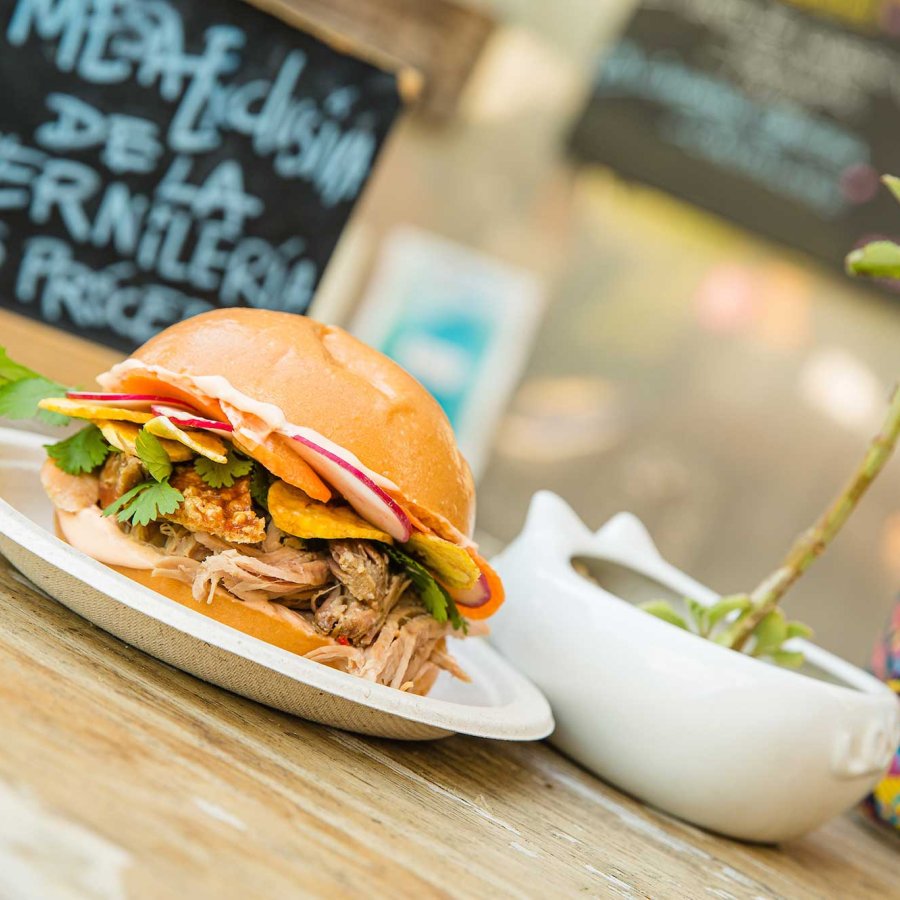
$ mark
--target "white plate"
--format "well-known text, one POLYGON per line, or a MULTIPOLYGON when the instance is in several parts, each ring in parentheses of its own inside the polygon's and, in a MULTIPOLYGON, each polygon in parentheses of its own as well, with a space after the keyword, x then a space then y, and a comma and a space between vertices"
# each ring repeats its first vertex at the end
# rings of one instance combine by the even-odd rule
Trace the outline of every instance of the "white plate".
POLYGON ((452 640, 451 651, 473 680, 467 685, 442 673, 429 697, 419 697, 366 681, 292 654, 213 620, 128 579, 59 540, 52 532, 52 508, 40 485, 38 476, 47 437, 0 427, 0 551, 39 588, 96 625, 165 662, 246 697, 299 716, 352 731, 393 738, 426 739, 457 733, 507 740, 532 740, 546 737, 553 729, 552 715, 545 697, 482 639, 452 640))

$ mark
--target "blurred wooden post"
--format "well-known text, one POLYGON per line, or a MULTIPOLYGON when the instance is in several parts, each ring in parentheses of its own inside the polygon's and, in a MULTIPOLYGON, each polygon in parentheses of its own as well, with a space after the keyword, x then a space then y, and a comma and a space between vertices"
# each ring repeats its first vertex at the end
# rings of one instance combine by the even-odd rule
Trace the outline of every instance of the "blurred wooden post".
POLYGON ((443 120, 453 115, 465 84, 494 27, 494 20, 485 13, 449 0, 248 0, 259 8, 313 34, 340 49, 397 71, 401 91, 420 113, 433 120, 443 120))

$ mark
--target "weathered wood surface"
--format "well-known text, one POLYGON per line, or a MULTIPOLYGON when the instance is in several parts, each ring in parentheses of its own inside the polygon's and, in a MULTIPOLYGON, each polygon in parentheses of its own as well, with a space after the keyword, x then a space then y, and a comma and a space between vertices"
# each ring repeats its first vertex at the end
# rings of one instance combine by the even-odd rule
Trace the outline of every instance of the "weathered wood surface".
POLYGON ((362 896, 470 896, 775 897, 888 897, 896 887, 897 851, 863 822, 845 818, 783 849, 751 847, 711 836, 654 812, 598 781, 543 744, 513 745, 456 737, 428 744, 407 745, 349 735, 291 718, 198 681, 128 647, 27 586, 5 561, 0 559, 0 735, 0 896, 49 896, 54 885, 77 885, 90 897, 351 895, 362 896))
MULTIPOLYGON (((896 841, 852 814, 783 849, 749 846, 718 838, 666 817, 617 792, 542 744, 514 745, 457 737, 429 744, 408 745, 354 736, 304 722, 209 686, 123 644, 33 589, 0 557, 0 896, 50 898, 63 895, 105 898, 325 896, 569 896, 769 898, 884 898, 895 895, 900 873, 896 841)), ((22 360, 62 379, 84 381, 113 360, 110 351, 74 342, 33 323, 1 314, 0 336, 22 360)))

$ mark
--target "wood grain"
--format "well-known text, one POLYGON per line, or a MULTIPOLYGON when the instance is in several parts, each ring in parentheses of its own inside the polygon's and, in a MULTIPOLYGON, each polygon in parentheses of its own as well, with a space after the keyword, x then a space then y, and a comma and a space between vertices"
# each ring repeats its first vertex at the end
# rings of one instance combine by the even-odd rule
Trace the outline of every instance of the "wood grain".
MULTIPOLYGON (((781 848, 747 846, 708 834, 647 808, 591 776, 544 744, 507 744, 460 737, 418 745, 363 738, 311 724, 225 692, 159 662, 104 633, 37 590, 0 557, 0 891, 0 897, 86 896, 100 898, 316 896, 460 897, 465 896, 590 896, 674 898, 838 897, 885 898, 897 892, 897 842, 854 814, 835 821, 809 837, 781 848)), ((0 337, 22 361, 66 382, 86 383, 117 355, 8 313, 0 313, 0 337)))
POLYGON ((107 849, 125 897, 158 897, 162 885, 171 895, 236 897, 294 895, 299 888, 312 895, 467 896, 559 896, 576 894, 631 897, 888 897, 895 886, 896 849, 855 818, 840 819, 810 837, 782 849, 746 846, 706 834, 648 809, 588 775, 543 744, 512 745, 458 737, 420 746, 366 739, 309 724, 229 694, 168 667, 117 641, 31 588, 4 560, 0 562, 0 735, 0 797, 11 794, 46 823, 39 847, 25 840, 0 842, 0 894, 17 886, 3 883, 27 861, 42 865, 41 846, 65 843, 67 828, 83 853, 88 836, 107 849))
POLYGON ((89 387, 95 387, 95 376, 123 358, 120 352, 71 335, 49 325, 29 319, 6 310, 0 309, 0 346, 4 346, 15 360, 34 369, 44 376, 60 381, 65 384, 89 387))

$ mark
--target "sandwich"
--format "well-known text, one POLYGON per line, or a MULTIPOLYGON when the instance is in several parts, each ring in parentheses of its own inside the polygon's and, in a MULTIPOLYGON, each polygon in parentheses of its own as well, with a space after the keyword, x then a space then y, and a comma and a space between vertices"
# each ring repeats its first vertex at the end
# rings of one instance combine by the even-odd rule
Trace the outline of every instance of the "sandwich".
MULTIPOLYGON (((57 534, 77 549, 176 602, 283 649, 371 681, 425 695, 441 671, 467 679, 448 649, 447 638, 486 632, 484 621, 503 603, 503 585, 471 540, 476 503, 472 477, 441 407, 423 387, 395 363, 342 330, 290 313, 238 308, 204 313, 168 328, 98 378, 99 391, 71 391, 44 379, 36 414, 59 421, 84 420, 82 429, 49 447, 40 480, 55 509, 57 534)), ((20 383, 35 374, 19 366, 20 383)), ((4 414, 4 390, 0 386, 0 415, 4 414)))

